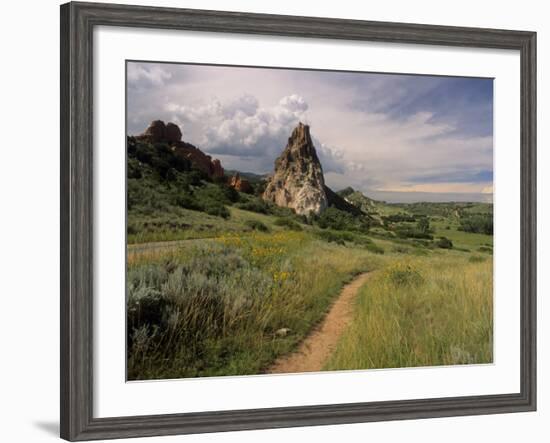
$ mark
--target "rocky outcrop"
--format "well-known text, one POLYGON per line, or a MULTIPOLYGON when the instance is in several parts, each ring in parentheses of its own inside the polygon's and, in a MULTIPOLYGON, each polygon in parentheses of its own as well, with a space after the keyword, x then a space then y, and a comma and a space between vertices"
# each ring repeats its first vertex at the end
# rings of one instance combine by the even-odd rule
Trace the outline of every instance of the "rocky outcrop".
POLYGON ((171 122, 170 122, 166 124, 165 137, 167 142, 172 143, 176 143, 181 141, 182 137, 182 133, 179 127, 175 124, 171 122))
POLYGON ((178 125, 171 122, 166 124, 161 120, 156 120, 151 122, 147 129, 138 137, 146 140, 152 143, 166 142, 171 144, 181 142, 182 137, 182 133, 178 125))
POLYGON ((199 149, 193 145, 183 142, 179 142, 174 144, 172 148, 175 154, 184 158, 191 162, 192 166, 208 175, 211 178, 219 178, 224 177, 224 170, 219 160, 216 159, 212 160, 212 157, 204 153, 199 149))
POLYGON ((341 190, 336 193, 338 196, 342 197, 345 201, 359 209, 366 214, 378 212, 378 206, 380 202, 372 199, 366 196, 361 192, 349 187, 341 190))
POLYGON ((137 139, 151 143, 166 143, 170 145, 175 155, 181 156, 190 162, 193 167, 203 172, 212 178, 219 178, 224 177, 224 170, 219 160, 215 159, 201 151, 200 149, 189 143, 182 141, 182 132, 177 124, 170 122, 166 124, 160 120, 154 120, 141 135, 137 136, 137 139))
POLYGON ((293 131, 283 152, 276 160, 274 174, 270 177, 263 195, 264 200, 272 202, 279 206, 292 208, 298 214, 303 215, 320 214, 328 205, 328 200, 325 189, 323 171, 314 146, 311 139, 309 126, 300 123, 293 131))
POLYGON ((224 177, 224 170, 219 159, 215 159, 211 161, 212 176, 218 178, 224 177))
POLYGON ((253 189, 250 183, 247 179, 242 178, 238 172, 232 177, 231 177, 228 184, 237 191, 245 193, 252 193, 253 189))
POLYGON ((161 142, 166 140, 166 126, 164 122, 160 120, 152 121, 144 133, 140 135, 140 138, 148 140, 153 143, 161 142))

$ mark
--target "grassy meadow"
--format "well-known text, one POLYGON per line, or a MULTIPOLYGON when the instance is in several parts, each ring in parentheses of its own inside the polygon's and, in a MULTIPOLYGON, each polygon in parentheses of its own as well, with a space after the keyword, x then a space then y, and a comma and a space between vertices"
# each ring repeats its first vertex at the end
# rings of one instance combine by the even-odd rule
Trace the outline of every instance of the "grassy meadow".
POLYGON ((341 338, 338 348, 326 365, 326 370, 386 368, 483 363, 492 363, 492 261, 486 257, 448 254, 438 254, 430 257, 395 259, 381 270, 360 290, 352 323, 341 338))
POLYGON ((128 269, 128 310, 129 346, 128 375, 130 379, 174 378, 200 376, 257 374, 277 356, 290 351, 320 319, 344 283, 355 274, 377 268, 378 256, 363 248, 349 249, 341 245, 324 242, 305 232, 279 231, 270 233, 253 232, 245 235, 226 235, 157 252, 130 253, 128 269), (275 332, 282 328, 290 329, 288 335, 279 337, 275 332))
POLYGON ((250 180, 254 192, 242 193, 228 187, 225 182, 212 180, 186 164, 172 168, 154 159, 155 148, 166 155, 166 147, 147 147, 149 157, 139 156, 141 146, 129 140, 127 254, 127 364, 129 380, 261 374, 279 357, 292 352, 324 317, 346 282, 359 273, 373 272, 356 297, 352 318, 323 370, 383 368, 481 363, 492 362, 492 245, 492 204, 434 203, 392 205, 370 199, 353 190, 342 190, 342 194, 366 212, 361 217, 330 207, 320 216, 306 218, 262 201, 262 179, 250 180))

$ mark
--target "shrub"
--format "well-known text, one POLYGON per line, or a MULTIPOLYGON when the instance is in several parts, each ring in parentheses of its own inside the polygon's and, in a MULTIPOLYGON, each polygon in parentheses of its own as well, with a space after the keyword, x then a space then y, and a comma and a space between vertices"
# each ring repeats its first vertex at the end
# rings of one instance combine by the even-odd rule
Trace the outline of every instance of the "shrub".
POLYGON ((368 220, 351 214, 333 207, 329 207, 318 216, 315 219, 318 226, 324 229, 343 230, 364 232, 368 232, 369 228, 369 224, 368 220))
POLYGON ((400 238, 428 239, 432 240, 434 236, 428 233, 420 231, 416 228, 404 226, 400 226, 395 229, 396 235, 400 238))
POLYGON ((289 218, 279 218, 274 221, 274 225, 284 227, 291 230, 297 231, 301 231, 303 229, 302 228, 299 223, 289 218))
POLYGON ((238 191, 224 183, 219 183, 218 185, 222 191, 224 197, 228 202, 235 203, 239 201, 240 199, 240 195, 238 191))
POLYGON ((318 237, 323 240, 329 242, 333 242, 341 245, 345 245, 345 241, 353 241, 353 237, 350 233, 346 232, 339 232, 331 230, 323 230, 317 232, 318 237))
POLYGON ((203 185, 203 181, 207 178, 205 174, 201 171, 197 170, 192 170, 185 174, 184 179, 184 186, 188 187, 189 186, 201 186, 203 185))
POLYGON ((410 264, 400 263, 396 263, 386 269, 385 273, 388 280, 392 283, 397 286, 408 286, 406 285, 415 286, 421 284, 424 280, 422 276, 419 271, 410 264))
POLYGON ((180 172, 191 170, 191 164, 189 160, 182 156, 176 154, 168 144, 164 143, 160 143, 152 144, 142 140, 139 140, 134 137, 128 137, 127 142, 128 164, 132 159, 152 167, 162 178, 166 178, 167 172, 171 169, 180 172))
POLYGON ((488 235, 493 235, 493 218, 491 214, 478 214, 472 216, 461 218, 460 223, 459 230, 466 232, 476 233, 480 233, 488 235))
POLYGON ((191 195, 186 193, 178 193, 174 198, 174 204, 177 206, 188 209, 200 211, 203 210, 203 206, 191 195))
POLYGON ((269 293, 273 283, 270 274, 264 274, 253 268, 239 255, 232 251, 222 248, 211 249, 205 247, 196 249, 183 264, 168 260, 163 263, 139 266, 128 269, 127 331, 128 353, 128 375, 130 379, 153 378, 148 372, 155 361, 161 370, 170 370, 169 365, 162 367, 159 363, 173 362, 176 367, 182 362, 200 367, 200 360, 206 357, 211 340, 223 334, 226 329, 235 330, 243 327, 243 322, 250 322, 248 313, 261 301, 263 295, 269 293), (242 281, 249 281, 250 287, 242 285, 242 281))
POLYGON ((434 248, 434 244, 431 242, 427 240, 421 239, 416 239, 412 242, 414 246, 418 248, 418 247, 432 249, 434 248))
POLYGON ((149 144, 137 143, 135 146, 135 156, 141 163, 151 164, 152 160, 155 156, 155 150, 153 146, 149 144))
POLYGON ((267 203, 263 200, 259 198, 255 198, 245 202, 239 203, 235 206, 240 209, 258 213, 266 214, 270 214, 270 208, 267 203))
POLYGON ((436 242, 436 246, 440 248, 447 249, 451 249, 453 248, 453 244, 452 241, 445 237, 440 237, 436 242))
POLYGON ((251 229, 263 232, 268 232, 269 228, 262 222, 258 220, 254 220, 250 219, 252 220, 246 220, 244 224, 251 229))
POLYGON ((352 224, 352 216, 346 213, 335 208, 329 207, 323 212, 319 216, 317 220, 317 224, 324 229, 328 228, 336 230, 344 230, 349 228, 352 224))
POLYGON ((167 193, 155 188, 151 186, 149 180, 139 179, 127 179, 127 201, 128 211, 135 207, 145 207, 150 209, 151 211, 170 208, 170 197, 167 193))
POLYGON ((424 218, 420 218, 417 223, 417 230, 422 233, 424 234, 428 234, 430 231, 430 225, 429 221, 427 217, 422 217, 424 218))
POLYGON ((228 209, 222 204, 218 202, 214 201, 209 201, 204 204, 203 209, 206 213, 210 215, 222 217, 222 218, 226 219, 230 217, 230 213, 228 209))
POLYGON ((128 158, 127 167, 127 177, 133 179, 138 179, 142 178, 142 174, 140 162, 134 158, 128 158))
POLYGON ((226 193, 226 189, 230 189, 228 187, 215 185, 211 184, 206 184, 206 185, 194 190, 195 197, 205 206, 212 204, 231 204, 231 201, 226 193))
POLYGON ((479 252, 489 253, 492 254, 493 250, 491 247, 484 246, 480 246, 478 249, 479 252))
POLYGON ((417 220, 414 216, 403 213, 398 213, 400 214, 394 214, 386 216, 382 216, 382 220, 386 226, 388 223, 409 222, 414 222, 417 220))

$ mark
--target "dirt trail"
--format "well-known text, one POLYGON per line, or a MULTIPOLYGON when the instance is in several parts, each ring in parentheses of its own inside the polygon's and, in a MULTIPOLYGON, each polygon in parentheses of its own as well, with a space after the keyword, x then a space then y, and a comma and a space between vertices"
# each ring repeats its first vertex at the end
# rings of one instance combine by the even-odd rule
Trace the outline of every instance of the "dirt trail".
POLYGON ((180 247, 181 246, 188 245, 193 243, 197 243, 204 240, 208 241, 212 241, 212 238, 199 238, 197 239, 193 238, 190 239, 162 241, 141 243, 133 243, 127 244, 127 250, 130 252, 140 252, 152 250, 161 250, 180 247))
POLYGON ((339 339, 345 328, 352 319, 353 311, 353 301, 359 289, 367 280, 372 273, 364 273, 359 275, 351 282, 345 286, 320 325, 302 342, 297 350, 292 353, 279 358, 275 362, 271 367, 267 369, 266 373, 290 373, 320 371, 334 350, 339 339))

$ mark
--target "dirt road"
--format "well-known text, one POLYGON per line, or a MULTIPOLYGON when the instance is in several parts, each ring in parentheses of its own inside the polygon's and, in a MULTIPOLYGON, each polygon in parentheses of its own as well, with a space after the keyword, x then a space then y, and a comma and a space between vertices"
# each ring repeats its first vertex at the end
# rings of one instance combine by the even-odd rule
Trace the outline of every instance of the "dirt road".
POLYGON ((359 275, 352 281, 343 288, 340 294, 319 326, 302 342, 297 351, 277 359, 273 365, 267 369, 266 373, 286 373, 309 372, 320 371, 334 350, 339 339, 345 328, 351 320, 353 315, 353 302, 359 289, 367 280, 372 273, 364 273, 359 275))

